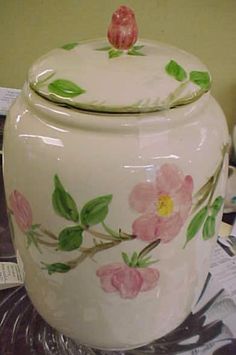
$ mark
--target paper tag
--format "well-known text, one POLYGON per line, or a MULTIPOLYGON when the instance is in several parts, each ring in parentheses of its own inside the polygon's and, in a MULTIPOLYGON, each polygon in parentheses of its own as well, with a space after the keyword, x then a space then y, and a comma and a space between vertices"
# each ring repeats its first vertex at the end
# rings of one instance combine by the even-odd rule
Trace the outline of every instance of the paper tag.
POLYGON ((16 253, 17 263, 19 267, 21 275, 22 275, 23 281, 24 283, 25 275, 24 268, 22 259, 18 250, 16 250, 16 253))
POLYGON ((11 105, 16 98, 19 94, 21 90, 12 88, 8 88, 0 87, 0 115, 6 115, 11 105))
POLYGON ((21 271, 21 269, 17 263, 9 262, 0 262, 0 290, 1 290, 22 285, 24 281, 23 275, 21 271))
POLYGON ((217 244, 213 252, 211 266, 210 271, 215 280, 227 291, 235 303, 236 303, 236 282, 235 284, 236 277, 236 256, 229 256, 225 250, 218 244, 217 244))

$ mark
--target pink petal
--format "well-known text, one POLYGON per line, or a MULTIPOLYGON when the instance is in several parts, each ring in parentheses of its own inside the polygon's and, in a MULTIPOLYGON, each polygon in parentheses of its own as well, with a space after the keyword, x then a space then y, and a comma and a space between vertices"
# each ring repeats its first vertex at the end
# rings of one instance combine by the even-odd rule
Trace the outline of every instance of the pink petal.
POLYGON ((163 218, 162 219, 159 225, 159 240, 160 238, 162 242, 166 243, 170 241, 175 237, 177 236, 180 231, 182 227, 184 222, 179 212, 173 214, 169 217, 163 218))
POLYGON ((141 286, 141 291, 145 292, 154 288, 157 286, 160 275, 159 271, 157 269, 149 268, 139 268, 139 271, 143 279, 142 288, 141 286))
POLYGON ((192 203, 193 182, 193 181, 192 177, 188 175, 189 176, 186 176, 180 189, 175 192, 175 197, 174 195, 175 202, 178 206, 179 211, 182 219, 185 221, 191 209, 192 203))
POLYGON ((101 267, 96 271, 96 275, 101 278, 100 279, 101 286, 105 292, 116 292, 117 290, 112 284, 111 280, 113 275, 116 271, 121 270, 126 267, 125 266, 125 265, 121 263, 115 263, 113 264, 109 264, 101 267))
POLYGON ((173 190, 180 188, 183 182, 184 176, 182 172, 173 164, 164 164, 157 173, 156 180, 156 187, 159 192, 162 192, 169 193, 173 190))
POLYGON ((136 297, 140 291, 142 286, 143 281, 141 276, 138 270, 134 268, 126 267, 122 270, 118 270, 120 271, 115 272, 112 278, 112 285, 119 291, 122 298, 127 298, 131 299, 136 297))
POLYGON ((109 264, 102 266, 96 271, 96 275, 99 277, 113 274, 116 271, 126 266, 122 263, 112 263, 110 264, 109 264))
POLYGON ((159 223, 160 219, 156 214, 152 213, 149 214, 143 215, 142 215, 133 222, 132 229, 134 235, 141 240, 150 242, 155 240, 159 238, 159 223))
POLYGON ((9 200, 10 206, 13 212, 16 222, 22 231, 23 232, 25 232, 31 227, 32 223, 32 212, 31 207, 29 203, 21 193, 16 190, 14 190, 10 195, 9 200))
POLYGON ((105 276, 101 276, 100 279, 101 286, 104 291, 109 293, 114 292, 118 291, 117 290, 112 284, 111 279, 112 279, 112 275, 103 275, 105 276))
POLYGON ((193 180, 191 176, 190 175, 186 175, 188 176, 185 176, 184 180, 180 188, 175 192, 178 196, 178 201, 179 203, 183 203, 187 202, 192 199, 193 185, 193 180))
POLYGON ((145 183, 140 183, 135 186, 132 191, 129 197, 129 203, 131 207, 132 208, 138 212, 141 213, 145 212, 154 201, 155 201, 156 197, 156 191, 152 183, 147 182, 145 183))

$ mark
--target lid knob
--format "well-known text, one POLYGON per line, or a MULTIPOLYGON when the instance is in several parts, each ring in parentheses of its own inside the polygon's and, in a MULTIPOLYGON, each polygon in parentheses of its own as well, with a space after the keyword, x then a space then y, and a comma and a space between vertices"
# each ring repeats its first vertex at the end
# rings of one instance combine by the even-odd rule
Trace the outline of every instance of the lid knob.
POLYGON ((116 49, 125 50, 129 49, 134 45, 137 40, 138 34, 138 29, 136 21, 134 12, 128 6, 121 6, 113 13, 110 25, 109 26, 107 35, 109 41, 116 49))

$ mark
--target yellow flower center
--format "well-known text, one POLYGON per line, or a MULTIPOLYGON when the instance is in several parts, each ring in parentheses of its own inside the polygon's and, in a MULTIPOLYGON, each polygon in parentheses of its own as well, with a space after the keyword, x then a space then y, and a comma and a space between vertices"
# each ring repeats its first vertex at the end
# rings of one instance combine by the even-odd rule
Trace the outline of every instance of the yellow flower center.
POLYGON ((168 195, 161 195, 158 200, 156 204, 156 209, 159 216, 164 217, 168 216, 172 213, 174 208, 174 204, 172 198, 168 195))

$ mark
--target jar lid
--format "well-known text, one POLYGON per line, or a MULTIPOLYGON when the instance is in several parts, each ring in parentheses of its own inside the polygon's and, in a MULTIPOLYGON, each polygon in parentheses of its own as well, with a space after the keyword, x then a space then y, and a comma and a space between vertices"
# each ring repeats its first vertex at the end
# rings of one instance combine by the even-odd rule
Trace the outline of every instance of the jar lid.
POLYGON ((36 61, 29 71, 29 84, 35 92, 51 101, 71 107, 100 112, 148 112, 170 108, 180 105, 187 104, 196 100, 210 89, 211 81, 207 68, 194 56, 184 51, 162 43, 143 40, 136 42, 138 31, 133 11, 125 6, 121 6, 113 15, 108 31, 108 40, 102 39, 79 43, 71 43, 51 51, 36 61))

